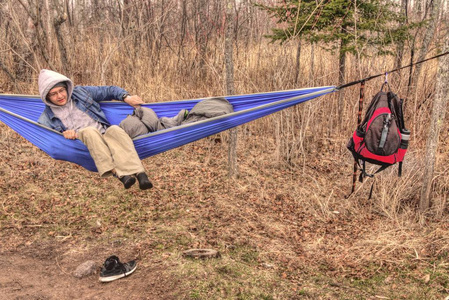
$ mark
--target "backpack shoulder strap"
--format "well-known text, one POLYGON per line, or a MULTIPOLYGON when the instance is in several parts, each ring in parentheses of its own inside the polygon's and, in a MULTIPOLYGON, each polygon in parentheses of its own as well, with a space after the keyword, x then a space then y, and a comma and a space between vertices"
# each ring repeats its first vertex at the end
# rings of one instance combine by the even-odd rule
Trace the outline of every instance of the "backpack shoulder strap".
POLYGON ((391 106, 390 109, 395 116, 398 124, 398 127, 402 133, 405 128, 405 126, 403 112, 402 108, 403 104, 403 99, 401 99, 394 93, 390 91, 387 94, 388 99, 391 106))
POLYGON ((360 131, 364 132, 364 127, 365 129, 366 125, 376 109, 381 106, 382 106, 386 105, 387 97, 387 93, 383 92, 384 91, 379 91, 372 99, 366 111, 364 119, 363 119, 358 128, 360 131))

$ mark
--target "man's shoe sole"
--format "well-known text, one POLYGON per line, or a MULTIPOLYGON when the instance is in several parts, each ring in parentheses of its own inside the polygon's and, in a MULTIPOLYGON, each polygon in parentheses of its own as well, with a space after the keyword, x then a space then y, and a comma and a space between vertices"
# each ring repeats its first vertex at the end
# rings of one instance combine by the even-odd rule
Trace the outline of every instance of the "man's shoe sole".
POLYGON ((144 184, 139 184, 139 188, 142 190, 152 189, 151 188, 153 187, 152 183, 148 181, 149 182, 142 183, 144 184))
POLYGON ((136 179, 134 177, 130 177, 127 181, 122 184, 124 184, 124 188, 127 189, 128 189, 136 183, 136 179))
POLYGON ((147 176, 143 171, 142 173, 136 174, 136 177, 139 183, 139 187, 141 190, 145 190, 150 189, 154 186, 153 185, 149 180, 147 176))
POLYGON ((122 273, 118 275, 105 277, 101 277, 99 278, 100 282, 110 282, 124 277, 128 276, 133 273, 136 269, 137 267, 137 263, 136 266, 131 270, 126 273, 122 273))

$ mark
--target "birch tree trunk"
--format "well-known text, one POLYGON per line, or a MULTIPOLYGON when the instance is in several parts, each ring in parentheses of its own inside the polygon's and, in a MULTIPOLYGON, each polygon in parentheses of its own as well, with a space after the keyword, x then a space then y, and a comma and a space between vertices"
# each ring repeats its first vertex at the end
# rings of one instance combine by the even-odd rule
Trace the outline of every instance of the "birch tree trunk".
MULTIPOLYGON (((435 101, 433 105, 431 123, 430 125, 426 148, 426 154, 425 167, 420 199, 419 207, 421 211, 425 211, 430 207, 432 185, 436 155, 440 130, 444 120, 447 107, 447 103, 449 98, 449 56, 444 56, 440 58, 439 64, 439 68, 437 76, 435 101)), ((443 53, 449 50, 449 34, 446 34, 446 41, 444 46, 443 53)))
MULTIPOLYGON (((417 60, 420 61, 424 59, 428 52, 429 46, 434 36, 437 23, 438 23, 438 14, 441 4, 441 0, 432 0, 429 5, 429 14, 428 19, 430 20, 428 24, 427 29, 423 38, 422 43, 417 60)), ((417 80, 418 80, 423 64, 418 64, 415 68, 412 78, 412 85, 410 94, 414 97, 416 90, 417 80)))
MULTIPOLYGON (((429 5, 429 21, 422 43, 417 60, 418 61, 424 60, 428 52, 429 46, 434 36, 437 23, 438 19, 438 13, 441 4, 441 0, 432 0, 429 5)), ((415 68, 411 80, 408 93, 407 94, 407 98, 411 97, 413 99, 414 107, 413 116, 416 117, 417 113, 416 113, 418 105, 417 95, 416 94, 417 88, 417 84, 421 71, 423 64, 419 64, 415 66, 415 68)), ((413 132, 417 132, 417 127, 413 128, 413 132)), ((416 125, 417 123, 415 118, 413 123, 416 125)))
MULTIPOLYGON (((233 9, 234 0, 227 0, 226 4, 226 25, 225 46, 225 50, 224 57, 225 55, 226 77, 226 90, 228 95, 235 94, 234 80, 233 59, 233 16, 233 9)), ((235 177, 238 175, 237 156, 237 127, 236 127, 229 130, 230 138, 228 153, 229 177, 235 177)))
MULTIPOLYGON (((401 67, 402 65, 403 58, 404 52, 404 44, 406 43, 402 40, 397 43, 397 51, 395 62, 395 69, 401 67)), ((408 24, 408 0, 401 0, 401 10, 400 14, 404 17, 404 25, 408 24)), ((401 69, 400 71, 399 69, 399 75, 400 73, 401 69)))

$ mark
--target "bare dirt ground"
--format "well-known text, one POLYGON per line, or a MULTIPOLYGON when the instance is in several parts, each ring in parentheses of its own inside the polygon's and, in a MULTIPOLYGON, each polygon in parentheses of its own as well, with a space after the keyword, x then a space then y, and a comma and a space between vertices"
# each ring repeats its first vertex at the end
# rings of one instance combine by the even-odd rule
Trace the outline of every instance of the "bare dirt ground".
POLYGON ((174 293, 176 282, 168 278, 164 271, 166 267, 161 261, 139 260, 139 251, 135 249, 126 249, 126 247, 113 247, 84 249, 76 249, 76 246, 65 243, 53 244, 44 243, 20 246, 15 249, 0 252, 0 263, 3 267, 0 277, 0 299, 175 299, 174 293), (100 267, 106 257, 112 254, 116 254, 124 261, 137 258, 138 266, 135 272, 128 277, 108 283, 100 283, 99 278, 100 267), (77 266, 87 260, 94 260, 97 264, 97 269, 95 273, 83 278, 76 278, 73 274, 77 266))

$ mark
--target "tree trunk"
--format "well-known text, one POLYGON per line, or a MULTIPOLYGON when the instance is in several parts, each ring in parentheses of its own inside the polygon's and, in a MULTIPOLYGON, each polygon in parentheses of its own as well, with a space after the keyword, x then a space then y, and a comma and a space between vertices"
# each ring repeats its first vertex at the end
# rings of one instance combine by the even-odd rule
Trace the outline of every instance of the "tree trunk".
POLYGON ((423 0, 416 0, 414 1, 414 5, 416 13, 416 14, 420 20, 423 16, 423 6, 426 6, 422 4, 423 0))
MULTIPOLYGON (((435 0, 430 2, 429 6, 429 14, 428 19, 430 20, 425 33, 419 53, 417 60, 418 61, 424 60, 427 54, 429 46, 434 36, 438 17, 438 12, 441 4, 441 0, 435 0)), ((413 99, 414 107, 413 116, 416 117, 417 113, 418 102, 416 93, 417 89, 417 85, 420 74, 423 64, 419 64, 415 66, 415 67, 408 90, 407 98, 411 97, 413 99)), ((413 128, 413 132, 417 132, 417 127, 413 128)), ((415 126, 418 125, 415 118, 414 122, 415 126)))
MULTIPOLYGON (((22 91, 20 87, 18 86, 17 81, 12 72, 0 61, 0 69, 4 71, 3 72, 7 74, 7 75, 11 80, 13 83, 15 88, 15 92, 22 93, 22 91)), ((0 90, 0 93, 4 92, 0 90)))
MULTIPOLYGON (((52 36, 53 30, 53 26, 52 22, 53 18, 53 11, 51 7, 57 5, 59 5, 53 1, 53 4, 49 4, 51 0, 44 0, 45 12, 42 12, 42 7, 37 8, 40 12, 38 18, 42 21, 46 21, 44 26, 44 22, 42 22, 42 27, 41 25, 45 38, 45 43, 48 50, 51 54, 51 52, 53 48, 53 41, 52 36)), ((37 7, 41 5, 39 0, 37 0, 35 5, 37 6, 37 7)))
POLYGON ((41 15, 42 13, 42 6, 34 5, 31 1, 26 4, 21 0, 17 0, 25 10, 27 14, 31 19, 35 28, 35 34, 37 42, 37 46, 40 51, 42 56, 51 69, 56 69, 51 61, 48 53, 49 49, 49 39, 47 33, 50 30, 47 30, 43 23, 41 15))
POLYGON ((156 56, 157 54, 156 60, 157 64, 160 60, 161 53, 162 49, 162 46, 164 38, 165 24, 166 4, 164 0, 162 2, 161 8, 161 12, 159 20, 160 20, 159 29, 159 34, 157 44, 157 49, 156 56))
MULTIPOLYGON (((404 52, 404 41, 400 40, 397 45, 397 51, 395 63, 395 69, 401 67, 402 65, 403 56, 404 52)), ((404 17, 404 25, 408 24, 408 0, 401 0, 401 10, 400 14, 404 17)), ((399 70, 399 75, 401 71, 402 70, 399 70)))
POLYGON ((315 86, 315 74, 314 70, 315 66, 315 44, 313 41, 310 46, 310 64, 309 75, 308 86, 315 86))
POLYGON ((187 32, 188 20, 187 4, 185 0, 182 3, 182 12, 180 26, 180 38, 178 48, 178 52, 177 54, 178 58, 177 65, 179 69, 181 60, 184 56, 184 48, 183 50, 184 45, 184 41, 186 37, 187 32))
MULTIPOLYGON (((437 76, 435 101, 433 105, 431 122, 427 141, 425 167, 419 207, 421 211, 426 211, 430 206, 432 186, 433 177, 440 130, 443 124, 449 96, 449 56, 444 56, 440 58, 439 64, 439 68, 437 76)), ((447 33, 443 53, 449 50, 449 35, 447 33)))
POLYGON ((295 70, 295 80, 294 82, 296 86, 298 83, 299 76, 300 72, 300 65, 301 47, 301 40, 299 37, 298 42, 296 55, 295 70))
POLYGON ((62 69, 65 74, 69 74, 70 66, 70 64, 65 43, 63 36, 63 34, 61 31, 61 26, 67 19, 67 14, 64 12, 59 12, 57 17, 54 21, 54 28, 58 43, 58 47, 60 54, 60 59, 62 67, 62 69))
MULTIPOLYGON (((437 23, 438 19, 438 12, 441 4, 441 0, 432 0, 429 5, 429 15, 428 17, 429 21, 422 43, 417 60, 420 61, 424 59, 428 52, 429 45, 434 36, 437 23)), ((414 97, 416 90, 417 80, 418 80, 423 64, 417 64, 412 77, 411 84, 412 82, 410 94, 414 97)))
MULTIPOLYGON (((340 41, 339 60, 339 74, 338 85, 340 85, 344 84, 345 78, 345 73, 346 67, 345 69, 346 61, 346 54, 344 51, 344 47, 345 45, 343 40, 340 41)), ((338 93, 337 118, 338 122, 337 127, 337 128, 341 129, 342 128, 343 118, 344 102, 343 104, 344 96, 344 90, 343 90, 338 93)), ((342 29, 342 31, 344 30, 346 29, 342 29)))
MULTIPOLYGON (((234 79, 233 52, 233 22, 232 24, 233 16, 233 4, 234 0, 227 0, 226 13, 226 25, 225 46, 225 50, 224 57, 225 55, 226 78, 226 90, 228 95, 235 94, 234 79)), ((237 155, 237 126, 229 131, 230 139, 228 153, 229 177, 234 177, 238 176, 237 155)))
POLYGON ((18 61, 17 68, 15 72, 17 77, 21 81, 29 82, 30 78, 30 74, 28 74, 27 70, 34 62, 34 56, 33 54, 36 48, 36 28, 31 17, 28 17, 27 21, 27 25, 26 29, 24 33, 26 42, 28 43, 29 47, 21 47, 17 50, 20 54, 20 60, 18 61))

